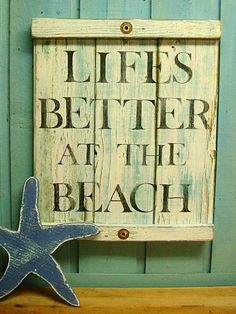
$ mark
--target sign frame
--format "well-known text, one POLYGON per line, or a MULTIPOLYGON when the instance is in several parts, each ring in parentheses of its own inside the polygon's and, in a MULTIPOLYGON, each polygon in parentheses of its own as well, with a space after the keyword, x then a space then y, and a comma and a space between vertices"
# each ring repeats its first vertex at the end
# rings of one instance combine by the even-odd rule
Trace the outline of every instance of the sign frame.
MULTIPOLYGON (((169 39, 213 39, 219 41, 221 34, 221 26, 220 21, 216 20, 138 20, 92 20, 70 19, 44 19, 38 18, 32 20, 32 36, 35 41, 42 39, 74 39, 78 38, 107 39, 169 39)), ((212 224, 190 225, 174 225, 162 226, 146 224, 144 225, 120 224, 110 225, 98 224, 102 232, 93 240, 108 241, 202 241, 208 241, 213 239, 214 235, 214 226, 212 221, 212 224)))

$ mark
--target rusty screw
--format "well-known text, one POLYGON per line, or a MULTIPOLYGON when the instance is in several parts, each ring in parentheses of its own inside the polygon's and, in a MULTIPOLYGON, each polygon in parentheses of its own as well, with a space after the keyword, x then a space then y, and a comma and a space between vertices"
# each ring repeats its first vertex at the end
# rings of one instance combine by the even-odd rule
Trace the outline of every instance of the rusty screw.
POLYGON ((129 236, 129 231, 126 229, 120 229, 118 232, 118 237, 123 240, 127 239, 129 236))
POLYGON ((125 34, 130 34, 132 32, 133 28, 132 24, 131 23, 126 21, 127 22, 123 22, 120 27, 120 30, 125 34))

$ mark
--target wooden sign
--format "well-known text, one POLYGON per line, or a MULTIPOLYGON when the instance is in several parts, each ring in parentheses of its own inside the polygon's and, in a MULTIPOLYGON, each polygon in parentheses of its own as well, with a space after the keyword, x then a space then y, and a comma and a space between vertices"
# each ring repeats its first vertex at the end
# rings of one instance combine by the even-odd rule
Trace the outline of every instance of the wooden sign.
POLYGON ((215 178, 218 57, 220 26, 218 21, 95 20, 74 20, 34 19, 31 32, 35 40, 35 149, 34 153, 35 173, 40 185, 39 206, 43 224, 93 222, 102 228, 95 240, 133 240, 144 241, 167 240, 209 240, 213 238, 213 213, 215 178))

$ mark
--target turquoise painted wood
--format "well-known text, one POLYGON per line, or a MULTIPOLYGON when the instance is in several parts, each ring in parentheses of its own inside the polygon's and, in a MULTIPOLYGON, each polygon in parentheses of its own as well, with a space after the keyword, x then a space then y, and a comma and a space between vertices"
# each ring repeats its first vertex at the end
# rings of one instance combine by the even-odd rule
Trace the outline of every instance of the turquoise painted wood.
POLYGON ((149 19, 150 17, 150 7, 151 1, 149 0, 134 0, 136 1, 128 0, 116 0, 118 1, 111 0, 107 0, 107 18, 113 19, 132 18, 136 18, 149 19))
MULTIPOLYGON (((156 0, 152 0, 151 5, 152 18, 161 19, 219 19, 220 9, 219 0, 179 0, 175 1, 171 0, 166 0, 162 1, 156 0)), ((227 0, 222 1, 227 3, 227 0)))
POLYGON ((97 1, 97 4, 95 4, 94 0, 80 0, 80 18, 87 19, 106 19, 107 15, 107 0, 101 0, 97 1), (96 6, 96 10, 95 8, 96 6))
MULTIPOLYGON (((31 17, 81 18, 115 18, 126 19, 130 18, 179 19, 223 19, 223 33, 221 47, 220 90, 217 169, 215 224, 216 228, 216 239, 211 243, 107 243, 85 242, 66 244, 60 248, 55 256, 69 276, 69 282, 74 286, 183 286, 236 284, 236 196, 236 170, 234 166, 236 141, 235 136, 236 131, 235 86, 234 74, 236 70, 235 17, 236 4, 234 0, 97 0, 0 0, 0 88, 1 98, 0 115, 1 119, 0 148, 0 225, 16 228, 19 217, 19 207, 22 184, 27 177, 33 175, 33 146, 32 117, 33 103, 32 42, 30 34, 31 17)), ((36 280, 31 278, 28 282, 36 284, 36 280)), ((0 259, 0 269, 3 263, 0 259)))
MULTIPOLYGON (((68 281, 72 286, 85 287, 154 287, 181 287, 190 286, 194 287, 205 286, 215 286, 236 285, 236 273, 203 273, 183 274, 185 275, 179 273, 175 274, 138 274, 105 274, 91 273, 89 274, 66 274, 68 281)), ((41 286, 45 285, 43 281, 37 280, 36 282, 35 278, 29 277, 26 281, 26 285, 35 285, 36 283, 41 286)))
MULTIPOLYGON (((9 21, 10 17, 9 4, 7 1, 2 1, 0 7, 0 93, 1 97, 0 104, 0 170, 0 219, 2 226, 11 227, 11 210, 10 187, 10 160, 9 156, 10 150, 9 119, 9 21)), ((5 255, 3 252, 0 257, 0 271, 2 268, 5 263, 5 255)))
POLYGON ((217 171, 216 196, 215 221, 216 229, 216 238, 213 243, 212 260, 212 272, 236 272, 236 229, 235 225, 236 219, 236 169, 235 165, 236 147, 236 126, 235 122, 236 112, 235 100, 236 96, 235 82, 236 60, 236 37, 235 18, 236 2, 233 0, 226 1, 221 1, 221 17, 223 24, 223 35, 221 45, 221 52, 220 56, 221 60, 220 71, 220 100, 219 115, 217 171))
MULTIPOLYGON (((10 107, 11 125, 10 129, 11 151, 11 196, 12 206, 13 228, 16 228, 19 220, 19 209, 22 185, 25 179, 33 174, 33 79, 33 73, 32 69, 33 59, 33 44, 30 31, 31 27, 31 19, 34 17, 77 18, 79 13, 79 2, 74 0, 67 1, 59 0, 48 1, 44 0, 35 1, 29 0, 12 0, 10 3, 10 29, 11 33, 10 42, 11 47, 10 54, 10 107)), ((77 243, 66 243, 56 254, 64 270, 69 272, 77 271, 77 264, 75 254, 77 250, 77 243)))

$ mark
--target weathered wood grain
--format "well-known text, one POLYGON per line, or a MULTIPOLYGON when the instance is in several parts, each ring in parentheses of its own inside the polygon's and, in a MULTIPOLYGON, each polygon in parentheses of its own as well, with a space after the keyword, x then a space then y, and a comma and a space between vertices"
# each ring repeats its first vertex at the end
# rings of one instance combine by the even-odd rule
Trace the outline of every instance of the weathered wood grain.
MULTIPOLYGON (((159 41, 158 51, 160 55, 160 64, 162 61, 162 68, 159 74, 158 97, 167 99, 166 103, 167 113, 166 118, 168 129, 161 128, 157 130, 157 144, 166 145, 163 151, 163 166, 157 167, 156 182, 158 187, 163 184, 170 185, 166 209, 163 208, 163 204, 159 201, 164 192, 162 188, 157 188, 156 195, 156 202, 155 221, 158 225, 197 224, 210 224, 213 220, 213 208, 215 173, 216 145, 216 131, 218 67, 218 41, 212 40, 164 40, 159 41), (166 61, 167 55, 170 60, 176 60, 176 55, 192 72, 188 73, 174 64, 166 61), (183 186, 188 186, 189 199, 187 211, 183 210, 183 186), (168 143, 174 143, 174 153, 172 163, 168 161, 169 155, 164 153, 168 148, 168 143), (190 116, 190 110, 194 110, 194 114, 190 116), (197 114, 204 112, 203 117, 197 114), (204 111, 205 105, 207 109, 204 111)), ((160 108, 158 112, 158 124, 159 126, 162 113, 160 108)), ((159 103, 162 109, 162 99, 159 103)))
MULTIPOLYGON (((96 83, 96 94, 98 99, 114 99, 108 103, 109 113, 109 129, 101 129, 101 122, 103 119, 103 112, 100 100, 96 102, 95 143, 99 144, 101 153, 97 155, 97 160, 95 168, 95 182, 99 184, 100 188, 95 191, 95 208, 98 209, 102 205, 101 212, 96 212, 94 222, 101 224, 115 224, 119 223, 130 224, 153 224, 154 196, 153 188, 149 185, 154 184, 155 176, 155 162, 154 158, 146 165, 142 167, 142 145, 149 144, 149 150, 155 151, 155 137, 156 133, 155 126, 155 106, 147 100, 156 98, 156 89, 155 85, 145 83, 146 67, 145 51, 157 51, 156 40, 132 40, 127 42, 123 40, 98 40, 96 50, 109 54, 107 62, 110 67, 107 74, 107 79, 108 83, 96 83), (127 64, 135 64, 135 69, 125 70, 126 74, 124 79, 128 83, 118 83, 122 78, 120 54, 126 52, 127 64), (143 100, 142 105, 142 125, 137 125, 138 100, 143 100), (135 186, 148 182, 149 186, 142 186, 133 200, 133 207, 131 204, 131 194, 135 186), (118 188, 122 191, 125 201, 122 201, 118 188), (136 205, 138 210, 132 208, 136 205)), ((97 61, 97 81, 99 77, 99 61, 97 61)))
POLYGON ((213 20, 209 21, 195 20, 170 20, 166 21, 150 20, 128 20, 133 26, 133 31, 129 34, 124 34, 119 27, 124 20, 95 20, 97 21, 83 19, 77 20, 70 19, 65 20, 49 19, 33 19, 32 24, 32 36, 35 38, 84 38, 118 38, 122 37, 129 38, 148 38, 152 37, 161 38, 219 38, 221 34, 220 27, 220 22, 213 20))
POLYGON ((83 144, 90 143, 94 143, 94 103, 89 103, 94 97, 94 86, 95 48, 93 40, 79 39, 81 40, 53 40, 49 42, 45 40, 37 42, 35 46, 35 123, 35 158, 34 167, 35 174, 39 179, 40 189, 39 208, 41 209, 42 219, 43 223, 52 221, 63 222, 68 221, 73 222, 92 221, 93 202, 86 205, 91 214, 83 211, 78 212, 78 205, 80 201, 79 186, 78 181, 87 182, 92 182, 88 189, 93 190, 94 172, 94 160, 93 145, 91 149, 91 163, 87 164, 87 147, 83 144), (80 80, 85 80, 90 72, 91 82, 77 83, 79 82, 66 82, 68 74, 66 70, 67 68, 68 57, 66 51, 76 51, 74 58, 75 60, 74 71, 75 79, 80 80), (56 107, 55 101, 49 100, 53 98, 60 103, 58 112, 63 118, 61 127, 57 128, 41 128, 42 99, 46 99, 46 103, 47 111, 45 121, 46 126, 53 126, 57 124, 59 120, 55 113, 50 114, 56 107), (71 199, 64 197, 60 197, 58 201, 58 208, 56 208, 52 195, 56 194, 55 189, 58 189, 60 195, 65 195, 69 190, 68 185, 73 186, 72 195, 76 195, 76 200, 71 199), (64 97, 71 97, 71 123, 78 128, 65 128, 67 123, 65 119, 68 106, 64 97), (79 116, 75 112, 79 112, 81 118, 75 119, 79 116), (86 128, 89 122, 90 127, 86 128), (79 64, 83 64, 82 69, 79 64), (71 206, 73 210, 68 210, 71 206))
MULTIPOLYGON (((159 226, 189 225, 211 225, 213 217, 213 203, 215 164, 215 150, 218 66, 218 40, 174 39, 150 40, 124 39, 52 39, 37 39, 35 47, 35 173, 39 178, 42 189, 39 203, 42 210, 42 223, 94 221, 100 224, 136 224, 149 225, 153 223, 159 226)), ((150 240, 156 239, 155 230, 150 228, 150 240)), ((203 232, 207 241, 213 236, 203 232)), ((144 241, 141 233, 139 241, 144 241)), ((193 240, 199 239, 193 234, 193 240)))
POLYGON ((158 227, 154 225, 148 225, 136 226, 124 225, 108 226, 99 224, 100 230, 101 228, 101 233, 92 240, 99 241, 116 241, 120 240, 119 235, 118 236, 120 230, 128 230, 129 234, 128 238, 121 241, 139 241, 143 242, 148 241, 208 241, 213 239, 214 230, 212 226, 181 226, 175 227, 171 226, 163 227, 158 227))
MULTIPOLYGON (((82 314, 101 314, 105 313, 118 314, 122 312, 131 314, 142 313, 147 313, 154 314, 158 313, 167 314, 203 314, 207 313, 222 314, 231 314, 236 312, 236 304, 235 300, 236 292, 236 287, 193 288, 168 288, 164 289, 156 288, 143 289, 143 288, 126 289, 122 288, 113 289, 98 288, 94 289, 84 288, 76 288, 75 291, 80 295, 81 303, 81 308, 78 310, 82 314)), ((56 298, 52 299, 53 295, 50 289, 46 289, 24 288, 19 290, 13 294, 11 298, 4 300, 1 305, 1 313, 6 314, 13 313, 17 308, 17 313, 22 314, 30 314, 33 312, 40 314, 45 314, 54 311, 59 314, 79 313, 77 308, 69 307, 62 303, 56 298)))
MULTIPOLYGON (((110 224, 99 223, 98 225, 101 230, 100 234, 94 238, 90 238, 89 240, 98 241, 124 241, 122 242, 131 241, 149 242, 156 241, 208 241, 213 240, 214 236, 214 225, 193 225, 165 226, 149 225, 145 224, 141 225, 137 224, 135 226, 131 224, 110 224), (121 231, 128 232, 128 237, 124 239, 118 235, 121 231)), ((55 225, 51 223, 47 224, 46 222, 45 226, 52 226, 55 225)))

